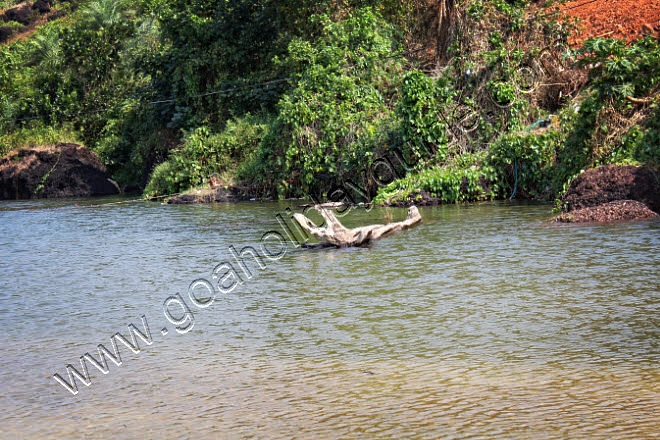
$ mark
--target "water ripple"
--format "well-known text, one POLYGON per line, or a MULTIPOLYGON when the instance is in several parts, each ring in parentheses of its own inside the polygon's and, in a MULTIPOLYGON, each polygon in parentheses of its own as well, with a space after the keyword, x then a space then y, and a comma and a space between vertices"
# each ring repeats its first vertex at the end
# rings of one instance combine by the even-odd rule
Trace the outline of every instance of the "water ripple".
MULTIPOLYGON (((5 324, 0 367, 5 379, 0 387, 0 435, 4 438, 45 438, 107 436, 113 438, 406 438, 416 439, 505 438, 599 438, 634 439, 657 438, 660 402, 660 222, 638 222, 584 226, 548 224, 549 206, 499 203, 423 208, 423 225, 359 249, 305 251, 290 248, 280 261, 269 261, 263 272, 251 261, 254 276, 229 295, 219 295, 208 309, 196 309, 194 330, 179 336, 161 313, 164 299, 180 291, 184 296, 192 279, 209 278, 215 265, 232 259, 228 247, 258 246, 263 233, 281 228, 274 215, 289 205, 283 203, 200 206, 165 206, 144 203, 76 209, 61 201, 0 203, 0 302, 0 314, 5 324), (127 334, 127 323, 140 324, 140 315, 147 315, 154 342, 135 355, 122 347, 122 366, 111 364, 107 376, 90 366, 92 384, 73 397, 53 381, 52 375, 102 343, 110 347, 110 337, 118 331, 127 334)), ((405 216, 403 209, 374 209, 369 213, 353 211, 344 220, 351 226, 405 216)))

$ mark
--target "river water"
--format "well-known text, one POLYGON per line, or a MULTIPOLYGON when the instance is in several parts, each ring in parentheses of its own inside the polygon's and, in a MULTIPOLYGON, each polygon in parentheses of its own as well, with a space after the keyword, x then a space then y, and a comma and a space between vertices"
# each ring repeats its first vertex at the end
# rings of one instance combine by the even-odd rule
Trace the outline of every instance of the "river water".
MULTIPOLYGON (((634 439, 659 438, 660 427, 660 221, 575 226, 548 223, 550 206, 498 203, 421 208, 423 224, 363 248, 306 250, 294 247, 276 216, 295 232, 285 209, 296 204, 283 202, 177 206, 140 202, 88 206, 113 199, 0 202, 0 311, 3 328, 1 340, 0 437, 5 438, 356 438, 508 438, 517 439, 570 438, 634 439), (89 387, 78 378, 75 396, 53 377, 57 373, 68 382, 67 363, 84 373, 79 358, 88 352, 98 360, 98 344, 113 352, 113 339, 122 359, 118 367, 106 355, 107 375, 86 360, 89 387), (214 284, 213 269, 226 261, 244 281, 229 293, 216 292, 213 303, 199 283, 194 290, 199 306, 187 295, 190 283, 203 278, 214 284), (273 236, 266 249, 274 258, 263 258, 264 270, 247 253, 243 264, 253 277, 249 279, 230 254, 252 245, 259 253, 263 235, 275 230, 287 239, 286 249, 273 236), (135 354, 114 335, 119 332, 131 343, 129 324, 147 336, 135 354)), ((349 226, 404 219, 405 209, 353 210, 342 220, 349 226)), ((237 277, 227 275, 225 286, 237 277)))

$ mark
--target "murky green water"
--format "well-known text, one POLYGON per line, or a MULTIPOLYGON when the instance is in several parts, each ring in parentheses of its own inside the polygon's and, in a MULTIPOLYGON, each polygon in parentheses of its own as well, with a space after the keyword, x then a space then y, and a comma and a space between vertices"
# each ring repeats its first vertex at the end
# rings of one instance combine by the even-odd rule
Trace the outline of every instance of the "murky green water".
MULTIPOLYGON (((259 246, 263 234, 274 229, 287 237, 276 217, 291 204, 261 203, 207 206, 166 206, 142 202, 84 208, 91 200, 0 202, 0 314, 4 325, 1 340, 0 437, 5 438, 444 438, 631 438, 659 438, 660 419, 660 221, 578 226, 548 224, 549 206, 494 204, 422 208, 423 224, 362 249, 299 250, 290 245, 279 260, 265 258, 262 271, 253 260, 244 260, 254 276, 249 280, 232 258, 229 247, 259 246), (135 355, 120 340, 121 366, 108 361, 107 375, 86 361, 91 382, 74 395, 52 378, 56 372, 68 380, 66 364, 82 369, 78 358, 88 352, 98 359, 97 344, 112 350, 111 337, 118 332, 129 338, 128 323, 143 331, 142 314, 148 323, 152 344, 136 339, 141 351, 135 355), (193 279, 213 280, 212 271, 222 262, 232 262, 245 283, 203 308, 194 306, 186 292, 193 279), (165 300, 178 292, 193 313, 195 327, 181 335, 162 313, 165 300)), ((349 226, 404 219, 405 210, 374 209, 369 213, 355 210, 344 220, 349 226)), ((185 317, 176 302, 169 304, 173 316, 185 317)))

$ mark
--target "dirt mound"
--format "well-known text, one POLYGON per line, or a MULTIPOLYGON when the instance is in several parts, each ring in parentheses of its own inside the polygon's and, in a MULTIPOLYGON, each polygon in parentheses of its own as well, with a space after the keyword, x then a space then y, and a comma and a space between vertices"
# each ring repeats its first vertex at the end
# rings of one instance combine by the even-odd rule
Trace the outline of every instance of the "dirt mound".
POLYGON ((0 19, 4 21, 14 21, 21 24, 26 25, 30 24, 34 19, 37 14, 32 13, 32 3, 24 3, 20 5, 7 10, 3 15, 0 15, 0 19))
POLYGON ((7 10, 3 14, 0 10, 0 23, 13 22, 24 25, 22 27, 18 27, 6 25, 0 27, 0 43, 10 43, 20 39, 26 38, 36 31, 37 26, 67 15, 66 11, 61 9, 57 10, 51 10, 54 5, 54 0, 38 0, 35 2, 28 1, 7 10))
POLYGON ((604 222, 626 220, 659 218, 660 216, 651 210, 643 203, 633 200, 620 200, 607 203, 598 206, 580 209, 563 214, 557 217, 554 221, 563 222, 604 222))
POLYGON ((645 204, 653 211, 660 212, 660 173, 650 168, 642 168, 631 166, 606 165, 601 167, 585 171, 572 182, 562 201, 567 207, 568 212, 579 209, 596 206, 618 200, 635 200, 645 204))
POLYGON ((44 147, 36 149, 23 149, 0 160, 0 199, 16 199, 96 196, 117 194, 120 192, 115 182, 109 178, 96 155, 90 150, 80 145, 69 143, 60 143, 54 146, 44 147))
POLYGON ((38 0, 33 4, 32 9, 38 11, 42 14, 44 14, 50 11, 53 4, 53 0, 38 0))
POLYGON ((576 0, 560 5, 560 9, 570 16, 580 19, 579 32, 571 36, 569 42, 573 47, 590 38, 599 37, 615 38, 629 41, 633 41, 649 33, 658 36, 660 16, 660 0, 576 0))
POLYGON ((607 165, 598 168, 587 170, 572 182, 562 201, 565 208, 564 213, 553 220, 562 222, 599 222, 621 220, 657 218, 660 211, 660 173, 653 169, 628 166, 607 165))
POLYGON ((3 43, 10 38, 13 34, 14 33, 13 28, 6 26, 2 26, 4 27, 0 27, 0 43, 3 43))

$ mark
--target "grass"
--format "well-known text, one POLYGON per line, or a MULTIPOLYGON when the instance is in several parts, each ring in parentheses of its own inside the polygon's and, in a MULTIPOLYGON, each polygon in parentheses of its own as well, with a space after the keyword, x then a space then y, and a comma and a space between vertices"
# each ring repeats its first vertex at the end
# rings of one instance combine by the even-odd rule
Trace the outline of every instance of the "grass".
POLYGON ((13 151, 24 148, 33 148, 46 145, 51 145, 60 142, 80 142, 78 134, 71 127, 65 126, 57 128, 51 127, 46 127, 39 123, 26 127, 24 127, 7 134, 0 135, 0 156, 4 156, 13 151))
POLYGON ((0 0, 0 11, 4 12, 7 9, 9 9, 14 6, 23 2, 23 0, 0 0))

